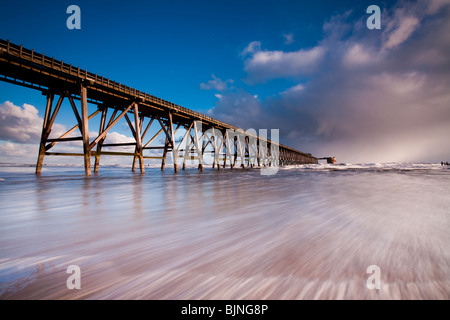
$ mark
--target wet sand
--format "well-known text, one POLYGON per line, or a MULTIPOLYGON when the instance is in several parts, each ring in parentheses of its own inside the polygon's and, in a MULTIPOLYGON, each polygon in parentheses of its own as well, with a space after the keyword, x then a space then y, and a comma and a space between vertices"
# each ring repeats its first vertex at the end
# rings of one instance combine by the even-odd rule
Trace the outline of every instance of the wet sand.
POLYGON ((191 169, 176 175, 151 170, 144 176, 116 168, 103 171, 101 175, 85 178, 79 170, 44 173, 42 177, 36 177, 28 172, 5 172, 0 187, 0 299, 304 299, 450 299, 450 198, 444 191, 450 179, 449 170, 402 170, 374 171, 362 169, 342 171, 290 169, 281 171, 275 176, 265 177, 252 170, 237 173, 206 170, 202 175, 191 169), (68 265, 78 265, 81 270, 81 290, 69 290, 66 285, 68 265), (367 288, 367 267, 377 265, 380 269, 381 288, 372 290, 367 288))

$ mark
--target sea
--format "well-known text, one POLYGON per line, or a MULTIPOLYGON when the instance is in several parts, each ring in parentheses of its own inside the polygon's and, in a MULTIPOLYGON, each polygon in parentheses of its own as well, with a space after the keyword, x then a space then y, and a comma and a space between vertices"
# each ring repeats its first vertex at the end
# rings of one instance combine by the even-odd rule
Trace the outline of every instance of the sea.
POLYGON ((192 166, 177 173, 169 165, 163 172, 157 167, 146 167, 146 174, 132 173, 129 166, 101 166, 98 174, 85 176, 82 166, 45 166, 41 175, 35 175, 33 166, 0 164, 0 300, 52 299, 127 300, 359 300, 449 300, 450 293, 450 166, 428 163, 373 163, 369 164, 332 164, 281 166, 274 175, 262 175, 259 168, 225 168, 221 170, 206 168, 202 173, 192 166))

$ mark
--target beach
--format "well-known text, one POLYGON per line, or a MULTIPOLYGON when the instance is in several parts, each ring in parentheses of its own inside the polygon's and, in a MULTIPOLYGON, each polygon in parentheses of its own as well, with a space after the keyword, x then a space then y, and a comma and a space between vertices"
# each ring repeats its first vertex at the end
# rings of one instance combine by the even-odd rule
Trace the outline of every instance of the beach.
POLYGON ((191 299, 211 300, 222 299, 288 300, 419 299, 450 299, 450 198, 447 191, 450 180, 450 168, 437 164, 392 164, 324 164, 281 167, 274 176, 262 176, 258 169, 227 168, 219 171, 207 167, 202 173, 193 167, 175 174, 170 166, 163 173, 156 167, 146 168, 146 174, 132 173, 129 167, 103 166, 98 175, 85 176, 82 167, 44 167, 41 176, 34 175, 34 166, 0 166, 0 299, 143 299, 166 300, 191 299), (70 265, 79 266, 81 289, 69 289, 66 282, 71 274, 66 271, 70 265), (369 287, 370 265, 379 267, 379 289, 369 287))

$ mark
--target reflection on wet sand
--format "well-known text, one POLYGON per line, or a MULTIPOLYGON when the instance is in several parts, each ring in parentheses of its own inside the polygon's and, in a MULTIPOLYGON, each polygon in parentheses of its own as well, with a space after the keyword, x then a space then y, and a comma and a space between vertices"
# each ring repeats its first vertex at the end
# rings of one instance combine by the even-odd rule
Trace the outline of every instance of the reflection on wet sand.
POLYGON ((176 174, 151 170, 145 175, 111 170, 99 176, 86 177, 70 172, 65 175, 15 177, 12 173, 0 187, 1 212, 0 219, 0 299, 448 299, 450 294, 449 199, 442 193, 450 178, 446 171, 368 172, 363 170, 346 172, 291 170, 281 171, 275 176, 260 176, 255 169, 239 172, 206 170, 203 174, 190 170, 176 174), (67 267, 73 264, 81 268, 81 290, 70 290, 66 288, 67 267), (372 265, 380 266, 381 289, 367 289, 367 268, 372 265))

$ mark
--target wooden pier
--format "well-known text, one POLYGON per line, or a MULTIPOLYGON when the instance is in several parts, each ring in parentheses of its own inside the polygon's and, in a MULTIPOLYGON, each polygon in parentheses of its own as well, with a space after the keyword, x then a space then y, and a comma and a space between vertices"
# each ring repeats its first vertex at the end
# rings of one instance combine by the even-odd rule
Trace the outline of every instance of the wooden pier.
POLYGON ((327 164, 336 164, 336 158, 334 157, 323 157, 321 158, 317 158, 317 160, 327 160, 327 164))
POLYGON ((95 159, 93 172, 98 172, 101 156, 128 156, 133 158, 131 167, 134 172, 138 164, 141 173, 145 172, 144 159, 161 159, 161 170, 165 168, 167 155, 171 154, 175 173, 181 165, 184 170, 188 160, 197 160, 199 170, 203 170, 205 163, 205 155, 209 153, 213 168, 266 166, 280 166, 288 164, 299 164, 318 163, 318 159, 308 153, 302 152, 281 144, 273 137, 267 138, 268 131, 243 130, 237 127, 167 101, 67 63, 12 43, 0 39, 0 80, 17 85, 41 91, 46 98, 46 109, 44 117, 36 170, 37 175, 42 171, 44 156, 79 156, 84 158, 85 175, 91 175, 91 157, 95 159), (50 134, 64 99, 68 100, 77 121, 72 128, 57 138, 50 138, 50 134), (128 143, 104 144, 105 139, 108 133, 121 119, 125 119, 135 141, 128 143), (82 141, 82 150, 77 153, 52 152, 52 148, 57 144, 72 141, 82 141), (97 136, 89 137, 89 121, 99 121, 99 130, 97 136), (129 146, 134 147, 134 152, 105 151, 105 148, 118 147, 129 146), (161 135, 165 143, 161 145, 153 145, 161 135), (96 105, 95 111, 89 113, 88 104, 96 105), (175 135, 178 131, 182 134, 178 143, 175 135), (151 130, 155 132, 151 137, 147 135, 151 130), (155 155, 153 150, 158 150, 161 154, 155 155), (73 136, 73 132, 79 132, 79 136, 73 136))

